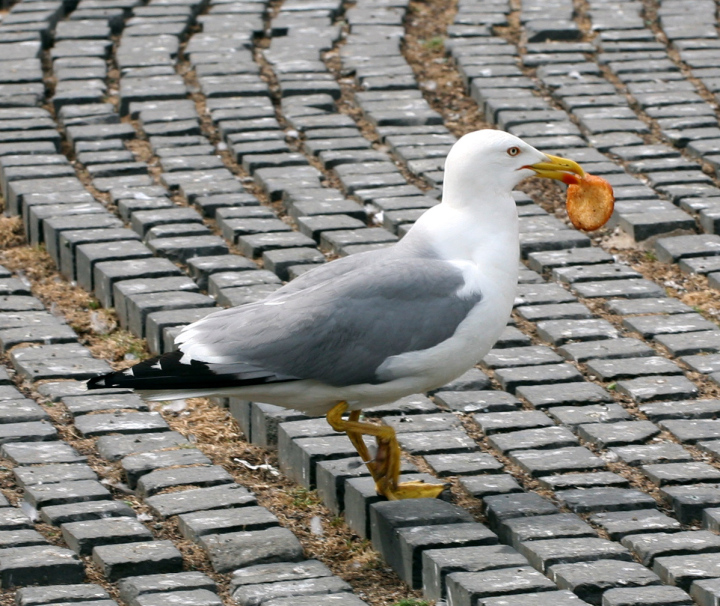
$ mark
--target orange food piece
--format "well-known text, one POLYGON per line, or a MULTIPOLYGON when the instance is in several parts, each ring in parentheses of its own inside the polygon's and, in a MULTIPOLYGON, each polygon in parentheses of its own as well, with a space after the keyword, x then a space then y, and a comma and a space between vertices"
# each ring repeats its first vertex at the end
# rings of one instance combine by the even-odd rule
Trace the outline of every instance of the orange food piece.
POLYGON ((614 206, 614 195, 612 187, 606 180, 600 177, 586 173, 577 184, 570 184, 567 189, 566 206, 569 218, 575 227, 586 231, 592 231, 600 228, 608 221, 613 212, 614 206))

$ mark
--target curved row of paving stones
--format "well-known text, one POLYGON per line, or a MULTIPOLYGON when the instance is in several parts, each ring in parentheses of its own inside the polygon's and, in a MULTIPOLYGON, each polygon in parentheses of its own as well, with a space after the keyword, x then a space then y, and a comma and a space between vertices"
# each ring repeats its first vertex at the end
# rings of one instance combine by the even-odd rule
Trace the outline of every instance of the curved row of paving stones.
MULTIPOLYGON (((633 583, 656 583, 658 580, 645 569, 625 563, 629 552, 608 541, 595 539, 570 542, 562 537, 590 537, 596 532, 583 526, 576 517, 555 518, 555 507, 532 493, 523 493, 521 497, 502 498, 502 493, 513 494, 520 486, 507 474, 477 475, 480 471, 499 471, 501 465, 489 456, 477 456, 474 452, 478 447, 456 423, 453 417, 433 415, 431 418, 418 415, 436 412, 435 404, 419 397, 375 413, 384 414, 386 422, 398 424, 399 429, 413 429, 402 434, 402 443, 410 453, 427 454, 426 461, 440 474, 470 474, 463 484, 476 496, 501 495, 495 500, 488 498, 488 518, 503 540, 521 549, 523 556, 507 547, 488 548, 480 546, 497 540, 480 524, 471 524, 470 519, 461 512, 436 501, 432 505, 394 504, 386 508, 374 506, 375 528, 389 528, 400 523, 421 525, 421 530, 385 534, 393 539, 383 545, 376 532, 375 544, 406 580, 417 583, 420 578, 420 551, 442 545, 477 545, 446 553, 427 551, 426 580, 428 595, 437 597, 443 590, 443 575, 457 568, 474 571, 469 573, 459 573, 446 579, 454 603, 468 603, 472 595, 477 597, 493 592, 527 591, 532 588, 546 590, 556 586, 528 568, 513 569, 529 561, 565 586, 573 587, 590 601, 597 602, 599 594, 611 582, 633 577, 633 583), (558 564, 557 552, 561 551, 563 558, 585 561, 600 558, 600 564, 558 564), (540 523, 522 528, 526 520, 514 520, 520 514, 546 514, 534 521, 540 523), (554 536, 552 544, 542 542, 521 546, 520 541, 554 536), (392 419, 393 413, 413 414, 413 422, 392 419), (428 507, 430 510, 409 515, 413 507, 428 507), (480 569, 501 567, 500 573, 483 573, 480 569), (513 577, 510 586, 503 583, 506 577, 513 577), (430 431, 442 427, 445 429, 439 434, 430 431), (425 525, 438 525, 432 532, 425 525), (577 582, 585 574, 583 583, 577 582), (460 556, 467 558, 459 563, 460 556)), ((608 393, 590 383, 578 383, 582 375, 546 348, 526 348, 530 341, 516 330, 508 330, 500 345, 506 348, 504 351, 495 351, 486 361, 498 382, 508 390, 516 392, 536 407, 552 407, 552 419, 571 428, 577 428, 578 433, 586 443, 604 447, 650 440, 658 429, 650 422, 634 421, 624 423, 629 416, 620 407, 599 406, 595 403, 612 400, 608 393), (557 388, 549 388, 541 383, 564 382, 562 393, 557 393, 557 388), (522 349, 507 349, 507 346, 521 346, 522 349)), ((594 319, 587 308, 574 302, 573 296, 553 285, 532 284, 540 281, 538 274, 524 272, 525 287, 522 288, 521 317, 543 321, 539 328, 543 337, 556 345, 564 344, 565 340, 590 339, 590 344, 567 344, 562 352, 581 361, 609 358, 609 362, 597 361, 589 366, 589 372, 607 381, 624 376, 637 377, 649 374, 651 378, 619 380, 619 387, 638 400, 693 395, 695 387, 682 379, 674 379, 678 367, 654 355, 652 350, 638 341, 629 339, 596 342, 599 337, 615 337, 614 327, 594 319), (632 356, 633 360, 613 361, 617 356, 632 356), (589 315, 589 322, 568 320, 582 320, 589 315)), ((278 420, 297 418, 294 414, 256 403, 231 402, 231 409, 254 442, 271 445, 275 436, 286 473, 311 486, 316 481, 327 502, 339 510, 344 507, 347 520, 360 535, 368 533, 368 503, 376 499, 363 471, 344 458, 353 453, 345 439, 329 435, 324 422, 302 421, 278 426, 278 420), (320 458, 329 460, 316 466, 320 458), (343 483, 350 476, 360 476, 343 483), (331 462, 340 457, 340 463, 331 462)), ((206 33, 199 37, 195 57, 208 60, 208 67, 200 69, 201 62, 190 56, 203 91, 209 97, 208 107, 219 112, 213 117, 231 150, 264 185, 269 196, 277 198, 282 195, 290 208, 301 202, 318 201, 319 173, 310 168, 302 157, 258 158, 257 154, 247 153, 247 147, 240 147, 244 142, 282 140, 278 123, 267 113, 269 106, 258 101, 258 115, 249 115, 243 111, 253 105, 248 99, 228 101, 225 96, 247 94, 242 92, 263 84, 255 78, 221 78, 223 57, 203 55, 209 43, 217 50, 218 40, 226 40, 235 53, 247 44, 247 37, 206 33), (284 165, 298 163, 303 169, 260 172, 263 168, 271 168, 278 159, 284 165), (233 135, 270 131, 272 135, 229 138, 233 135), (223 124, 228 121, 259 120, 259 123, 223 124), (219 97, 217 106, 212 105, 213 96, 219 97), (297 188, 298 182, 309 187, 297 188), (208 74, 207 80, 200 73, 208 74)), ((547 425, 554 422, 547 416, 538 412, 517 412, 510 415, 492 415, 493 412, 518 410, 518 401, 503 392, 476 392, 490 386, 488 378, 478 371, 436 396, 436 402, 447 409, 460 412, 487 411, 477 421, 487 434, 499 434, 492 439, 493 446, 534 475, 543 476, 556 471, 591 470, 604 466, 590 451, 576 446, 578 440, 569 431, 547 425)), ((530 259, 531 266, 540 271, 553 268, 555 265, 580 264, 586 267, 570 267, 556 272, 557 279, 572 283, 576 292, 583 296, 608 296, 611 293, 632 299, 611 303, 613 313, 632 315, 639 312, 664 312, 665 315, 650 320, 628 318, 628 327, 635 331, 644 321, 648 326, 640 327, 643 335, 654 336, 657 332, 705 331, 657 341, 671 345, 674 354, 698 351, 717 351, 717 336, 712 324, 703 324, 700 317, 688 317, 684 312, 690 311, 670 300, 655 302, 634 300, 636 296, 657 296, 663 293, 648 282, 638 282, 637 276, 625 268, 610 264, 612 259, 598 250, 536 254, 530 259)), ((304 99, 294 104, 288 100, 282 103, 281 110, 288 124, 305 133, 305 150, 311 154, 324 147, 321 142, 330 140, 327 136, 318 136, 318 144, 308 143, 315 129, 336 135, 343 128, 342 138, 358 140, 348 142, 348 151, 338 152, 339 144, 335 141, 329 144, 331 150, 318 152, 326 168, 339 162, 358 165, 359 173, 337 171, 347 191, 364 191, 357 181, 373 174, 370 197, 359 196, 364 201, 371 201, 390 216, 393 211, 416 211, 429 201, 417 199, 421 191, 411 189, 399 190, 391 188, 407 188, 396 177, 378 177, 398 171, 391 169, 386 155, 370 150, 367 143, 357 138, 357 128, 345 116, 327 110, 333 108, 327 98, 304 99), (363 166, 363 161, 373 160, 375 165, 363 166), (402 206, 380 206, 382 204, 401 204, 402 206), (407 208, 401 198, 408 198, 407 208)), ((438 120, 431 112, 427 112, 422 103, 411 100, 420 98, 413 79, 405 80, 397 39, 400 13, 392 4, 385 12, 374 6, 364 12, 361 5, 347 13, 351 26, 349 41, 342 51, 344 63, 350 69, 369 68, 360 74, 367 88, 393 91, 392 98, 407 113, 409 106, 426 114, 417 119, 421 124, 438 120), (386 48, 397 58, 390 67, 398 68, 390 77, 383 70, 371 65, 377 55, 378 39, 383 36, 390 38, 386 48)), ((291 19, 281 13, 273 20, 273 32, 282 33, 285 27, 290 29, 288 59, 271 46, 268 56, 282 89, 297 91, 286 96, 291 98, 318 88, 331 96, 336 95, 333 83, 319 75, 328 71, 318 62, 320 50, 327 48, 327 41, 310 50, 309 56, 293 62, 301 54, 291 40, 295 30, 299 45, 311 27, 326 27, 327 15, 308 14, 309 22, 320 20, 320 23, 298 23, 296 15, 291 19), (283 74, 312 74, 312 77, 282 77, 283 74)), ((655 500, 623 487, 626 483, 621 477, 606 472, 561 477, 547 480, 547 488, 558 490, 557 497, 576 512, 605 511, 619 508, 655 507, 655 500), (593 486, 600 484, 606 487, 594 490, 593 486), (577 487, 590 487, 578 493, 577 487)), ((378 132, 384 135, 397 155, 408 161, 408 166, 432 180, 440 177, 431 157, 444 154, 449 140, 443 138, 441 146, 426 145, 437 140, 423 141, 419 138, 431 129, 426 126, 414 130, 412 125, 391 123, 403 115, 392 117, 392 104, 382 104, 382 95, 358 95, 358 102, 370 119, 385 113, 385 124, 378 122, 378 132), (429 160, 413 166, 411 162, 429 160), (428 150, 417 149, 418 147, 428 146, 428 150), (390 138, 397 137, 395 145, 390 138)), ((211 208, 215 203, 232 207, 244 206, 239 194, 245 196, 234 179, 220 167, 206 164, 213 163, 211 149, 193 149, 189 155, 196 158, 200 156, 208 158, 192 167, 202 169, 194 174, 172 175, 172 169, 163 167, 167 174, 162 181, 171 188, 179 188, 190 202, 201 198, 217 198, 207 201, 211 208), (213 189, 219 180, 221 189, 213 189)), ((121 82, 121 97, 138 101, 144 98, 166 94, 171 97, 184 97, 186 89, 169 73, 159 74, 161 64, 173 61, 167 49, 155 56, 156 63, 136 65, 134 63, 147 55, 143 50, 133 53, 131 44, 126 55, 128 70, 138 70, 127 82, 121 82), (163 81, 129 82, 129 80, 170 77, 163 81), (168 90, 159 92, 167 84, 168 90)), ((175 101, 176 105, 151 105, 137 111, 147 135, 152 132, 153 121, 161 116, 152 111, 173 112, 177 106, 177 119, 160 126, 167 136, 167 127, 179 137, 174 142, 193 147, 207 143, 184 129, 193 130, 192 109, 175 101)), ((652 530, 677 531, 677 523, 659 514, 648 512, 630 514, 625 520, 603 512, 593 521, 610 532, 611 538, 620 538, 625 533, 652 530)), ((140 188, 155 187, 140 178, 109 176, 104 167, 95 171, 94 187, 110 189, 111 182, 102 179, 124 179, 124 185, 135 184, 136 189, 124 191, 133 195, 130 198, 115 197, 121 210, 129 207, 126 218, 134 219, 133 227, 144 234, 142 219, 146 216, 136 214, 144 211, 122 200, 146 202, 147 198, 164 195, 164 190, 149 190, 140 188)), ((645 556, 646 564, 658 555, 692 551, 717 551, 711 535, 695 532, 670 538, 660 534, 651 539, 661 539, 653 554, 645 556)), ((624 460, 651 464, 657 461, 684 461, 696 453, 673 445, 633 447, 629 451, 611 451, 624 460)), ((659 483, 680 481, 715 481, 713 467, 695 465, 691 467, 670 468, 666 464, 661 469, 646 468, 645 471, 659 483)), ((687 415, 714 415, 716 411, 716 402, 706 402, 692 407, 669 403, 643 409, 652 419, 687 415)), ((670 424, 668 427, 679 439, 694 442, 698 439, 716 437, 713 424, 670 424)), ((673 492, 672 488, 664 490, 670 496, 675 495, 675 505, 683 521, 689 521, 698 515, 698 507, 688 508, 699 489, 689 489, 690 499, 685 498, 688 488, 673 492)), ((134 298, 134 291, 115 290, 130 302, 128 311, 141 300, 133 326, 136 333, 142 333, 143 310, 152 311, 152 303, 134 298)), ((362 233, 349 236, 339 246, 366 246, 378 243, 369 229, 359 228, 362 233), (366 233, 372 239, 356 239, 366 233)), ((532 229, 532 223, 538 223, 537 215, 542 214, 530 201, 519 195, 522 213, 530 227, 525 233, 542 230, 532 229)), ((183 243, 161 243, 155 250, 182 261, 189 249, 183 243)), ((468 16, 461 11, 456 33, 482 33, 482 28, 467 26, 468 16)), ((194 232, 190 225, 199 225, 196 216, 185 214, 181 221, 173 221, 184 233, 194 232)), ((102 153, 104 151, 122 152, 122 148, 113 150, 116 143, 99 143, 82 150, 102 153)), ((327 208, 335 210, 346 201, 336 194, 330 193, 327 208)), ((687 587, 691 579, 676 580, 677 570, 664 573, 664 579, 687 587)), ((216 273, 215 259, 202 259, 190 264, 192 266, 213 268, 209 270, 216 273)), ((710 486, 703 495, 705 505, 716 504, 716 491, 710 486)), ((615 592, 616 599, 606 594, 606 598, 621 604, 623 599, 638 603, 638 592, 632 593, 628 599, 615 592)), ((90 255, 85 251, 102 251, 108 245, 82 249, 93 245, 78 244, 79 255, 90 255)), ((158 230, 149 241, 178 236, 176 232, 158 230)), ((220 262, 241 264, 243 270, 251 266, 237 257, 224 257, 220 262)), ((68 225, 52 228, 52 219, 43 222, 51 225, 47 231, 52 242, 54 228, 63 233, 69 231, 68 225)), ((155 283, 156 285, 176 293, 182 286, 179 283, 155 283)), ((154 152, 162 159, 164 156, 157 152, 172 141, 155 139, 154 152)), ((112 120, 110 108, 99 112, 100 120, 112 120)), ((646 547, 630 543, 635 554, 645 554, 646 547)), ((185 161, 167 162, 167 166, 187 168, 185 161)), ((703 561, 708 569, 704 574, 713 576, 712 565, 705 556, 703 561)), ((538 599, 558 601, 561 597, 555 594, 538 597, 538 599)), ((14 360, 21 372, 30 366, 19 359, 14 360)), ((174 319, 163 327, 186 322, 188 317, 174 319)), ((398 224, 412 221, 412 214, 399 217, 398 224)), ((102 261, 87 261, 85 275, 93 262, 103 269, 102 261)), ((239 74, 252 76, 252 64, 239 74)), ((433 134, 447 137, 447 131, 439 128, 433 134)), ((671 597, 655 597, 661 603, 670 603, 671 597)), ((289 153, 282 147, 261 150, 289 153)), ((176 160, 179 154, 171 151, 165 157, 176 160)), ((90 136, 103 142, 111 135, 90 136)), ((79 272, 80 263, 65 266, 79 272)), ((160 350, 160 336, 155 338, 155 350, 160 350)), ((119 171, 134 170, 142 167, 119 167, 119 171)), ((135 135, 128 129, 117 128, 128 136, 135 135)), ((108 162, 87 162, 88 168, 108 162)), ((288 11, 299 10, 289 3, 284 6, 288 11)), ((338 10, 305 6, 308 10, 338 10)), ((674 564, 660 557, 657 564, 674 564)), ((696 585, 695 593, 704 591, 702 584, 696 585)), ((127 262, 115 266, 120 270, 128 266, 127 262)), ((111 163, 123 163, 122 155, 111 163)), ((166 207, 170 203, 160 199, 159 204, 166 207)), ((120 239, 131 243, 135 236, 120 239)), ((168 291, 158 298, 169 299, 168 291)), ((118 229, 102 224, 101 229, 118 229)), ((218 27, 229 19, 223 16, 218 27)), ((236 224, 228 229, 244 229, 236 224)), ((129 100, 124 106, 132 112, 129 100)), ((35 195, 22 193, 23 199, 35 195)), ((373 230, 377 237, 387 237, 373 230)), ((45 348, 36 348, 41 355, 45 348)), ((222 213, 218 222, 222 225, 222 213)), ((316 255, 313 262, 321 259, 316 255)), ((94 159, 105 160, 107 156, 94 159)))

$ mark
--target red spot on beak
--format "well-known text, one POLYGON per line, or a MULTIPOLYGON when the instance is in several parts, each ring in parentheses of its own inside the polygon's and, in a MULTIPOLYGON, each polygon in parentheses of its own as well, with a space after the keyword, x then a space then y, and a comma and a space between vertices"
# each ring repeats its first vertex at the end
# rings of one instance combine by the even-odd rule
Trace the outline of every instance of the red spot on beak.
POLYGON ((570 173, 566 173, 568 174, 563 175, 562 180, 565 184, 569 185, 574 184, 579 184, 581 180, 577 175, 570 173))

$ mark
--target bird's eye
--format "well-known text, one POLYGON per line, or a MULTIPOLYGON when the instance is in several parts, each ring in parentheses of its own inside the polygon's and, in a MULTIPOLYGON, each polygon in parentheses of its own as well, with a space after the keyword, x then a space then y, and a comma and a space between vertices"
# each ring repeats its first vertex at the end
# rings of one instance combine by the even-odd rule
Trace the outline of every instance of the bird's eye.
POLYGON ((509 156, 513 157, 518 155, 521 151, 519 147, 515 146, 508 148, 507 152, 509 156))

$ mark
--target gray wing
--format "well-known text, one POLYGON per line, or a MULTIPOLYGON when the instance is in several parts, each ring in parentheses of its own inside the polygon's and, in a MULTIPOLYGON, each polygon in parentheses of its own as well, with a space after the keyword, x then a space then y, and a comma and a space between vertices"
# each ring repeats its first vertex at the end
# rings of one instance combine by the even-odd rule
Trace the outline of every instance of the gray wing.
POLYGON ((451 337, 481 296, 458 297, 456 293, 464 284, 462 273, 447 262, 425 258, 403 259, 394 258, 321 281, 316 280, 301 290, 289 290, 258 303, 221 311, 189 326, 178 337, 179 348, 187 358, 206 363, 213 372, 226 375, 255 368, 280 377, 317 380, 335 386, 379 382, 375 371, 388 357, 429 348, 451 337))

